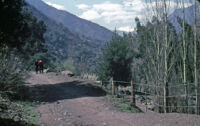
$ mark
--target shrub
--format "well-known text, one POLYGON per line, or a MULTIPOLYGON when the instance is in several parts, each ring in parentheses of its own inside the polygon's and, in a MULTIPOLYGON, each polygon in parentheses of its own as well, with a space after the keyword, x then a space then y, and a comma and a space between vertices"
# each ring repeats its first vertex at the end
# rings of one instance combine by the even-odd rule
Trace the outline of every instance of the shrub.
POLYGON ((100 80, 106 81, 110 79, 111 78, 113 78, 113 80, 122 81, 130 81, 132 73, 131 72, 131 66, 133 58, 133 55, 130 49, 129 42, 129 41, 126 37, 122 37, 118 36, 115 32, 115 34, 110 42, 106 44, 106 45, 103 51, 103 58, 102 62, 100 62, 97 68, 97 72, 99 77, 100 77, 100 80))
POLYGON ((71 59, 69 59, 65 61, 63 65, 63 66, 65 70, 69 70, 74 73, 76 73, 76 69, 74 65, 74 61, 71 59))
POLYGON ((4 48, 4 50, 1 50, 0 55, 0 93, 4 96, 9 96, 11 98, 24 98, 24 89, 22 85, 24 80, 23 75, 23 67, 22 63, 19 58, 16 57, 12 52, 8 53, 7 48, 4 48))
POLYGON ((56 72, 66 71, 66 70, 70 71, 75 74, 77 74, 77 73, 74 62, 72 59, 68 59, 66 60, 62 63, 59 63, 55 64, 57 67, 55 69, 56 72))
POLYGON ((84 79, 92 80, 93 81, 97 81, 98 80, 98 76, 95 74, 91 74, 85 73, 87 74, 83 74, 80 76, 84 79))

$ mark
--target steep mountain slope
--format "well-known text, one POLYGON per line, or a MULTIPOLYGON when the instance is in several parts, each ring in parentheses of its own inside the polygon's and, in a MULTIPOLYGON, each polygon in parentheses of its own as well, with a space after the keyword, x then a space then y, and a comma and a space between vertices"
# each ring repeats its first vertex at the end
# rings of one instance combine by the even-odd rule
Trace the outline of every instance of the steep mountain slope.
MULTIPOLYGON (((182 9, 176 9, 168 18, 168 20, 172 23, 175 28, 178 34, 179 33, 180 33, 182 29, 181 25, 178 21, 178 18, 183 19, 182 13, 182 9)), ((192 25, 194 24, 194 18, 195 6, 194 5, 187 8, 185 8, 185 20, 187 24, 192 25)), ((200 5, 198 2, 197 7, 197 18, 199 21, 200 17, 200 5)))
POLYGON ((112 36, 112 32, 107 29, 96 24, 80 18, 65 11, 59 10, 48 5, 43 2, 44 1, 38 0, 26 0, 29 4, 33 6, 42 13, 48 17, 52 19, 58 23, 64 24, 62 25, 66 27, 70 30, 70 31, 78 33, 91 38, 95 40, 97 42, 104 42, 110 40, 112 36))
POLYGON ((34 7, 28 4, 26 8, 28 9, 28 11, 32 12, 34 16, 36 16, 38 20, 43 20, 47 27, 47 29, 44 37, 47 44, 51 60, 59 64, 59 63, 63 63, 64 61, 69 59, 74 61, 76 68, 82 68, 78 70, 82 72, 83 72, 89 69, 92 70, 98 60, 99 60, 100 56, 100 50, 103 45, 100 43, 96 43, 92 40, 88 38, 78 34, 73 33, 61 24, 58 24, 53 20, 49 18, 45 15, 43 14, 34 7))

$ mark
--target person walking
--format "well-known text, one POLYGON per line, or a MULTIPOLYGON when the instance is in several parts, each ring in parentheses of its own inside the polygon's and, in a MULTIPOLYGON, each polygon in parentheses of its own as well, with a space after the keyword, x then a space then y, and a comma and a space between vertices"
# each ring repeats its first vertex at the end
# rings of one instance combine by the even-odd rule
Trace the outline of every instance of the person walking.
POLYGON ((39 60, 38 63, 40 73, 43 73, 43 64, 42 60, 39 60))
POLYGON ((35 67, 36 75, 38 73, 38 69, 39 65, 38 67, 38 61, 35 62, 35 67))

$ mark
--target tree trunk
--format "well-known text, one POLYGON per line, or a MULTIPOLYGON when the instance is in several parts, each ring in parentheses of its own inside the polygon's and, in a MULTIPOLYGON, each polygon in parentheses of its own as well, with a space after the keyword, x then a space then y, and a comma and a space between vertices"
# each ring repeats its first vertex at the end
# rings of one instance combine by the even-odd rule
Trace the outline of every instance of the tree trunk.
POLYGON ((185 33, 185 13, 184 0, 182 0, 182 19, 183 17, 182 22, 182 37, 183 51, 183 82, 185 89, 184 88, 186 97, 185 99, 186 103, 186 107, 188 104, 187 105, 188 101, 188 97, 187 86, 186 81, 187 83, 186 74, 186 48, 185 33))
POLYGON ((199 111, 200 113, 199 106, 199 98, 198 93, 199 95, 198 90, 199 90, 198 87, 199 87, 198 84, 197 69, 197 14, 196 16, 197 10, 197 4, 196 0, 194 0, 195 9, 194 10, 194 79, 195 87, 196 101, 196 106, 195 110, 196 114, 200 114, 199 111))
POLYGON ((168 23, 167 25, 168 20, 167 17, 168 19, 167 9, 167 5, 166 0, 164 0, 164 16, 165 20, 164 18, 165 24, 165 42, 164 53, 164 57, 165 61, 164 62, 165 66, 165 70, 164 73, 165 71, 164 78, 164 94, 163 92, 164 96, 164 102, 163 100, 164 104, 164 113, 165 113, 169 112, 167 110, 167 105, 168 101, 167 100, 168 96, 167 93, 168 95, 167 91, 168 93, 167 89, 168 91, 167 85, 168 87, 168 55, 167 51, 168 47, 168 23))

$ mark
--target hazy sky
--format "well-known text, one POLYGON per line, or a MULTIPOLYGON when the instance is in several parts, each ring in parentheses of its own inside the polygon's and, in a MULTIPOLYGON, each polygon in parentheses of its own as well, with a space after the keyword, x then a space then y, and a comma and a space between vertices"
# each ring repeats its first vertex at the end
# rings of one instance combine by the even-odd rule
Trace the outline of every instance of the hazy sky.
MULTIPOLYGON (((146 7, 145 0, 43 0, 43 1, 52 6, 56 8, 61 10, 65 10, 81 18, 83 18, 99 24, 111 30, 118 29, 116 30, 127 31, 133 31, 133 30, 135 26, 135 17, 138 17, 143 20, 144 19, 144 15, 148 17, 148 13, 145 13, 148 11, 144 11, 146 7)), ((176 2, 171 2, 172 7, 176 6, 176 2)), ((187 0, 185 0, 186 2, 186 6, 188 6, 192 4, 188 4, 187 0)), ((154 1, 148 4, 150 5, 154 5, 154 1)), ((173 11, 173 9, 170 10, 173 11)))

